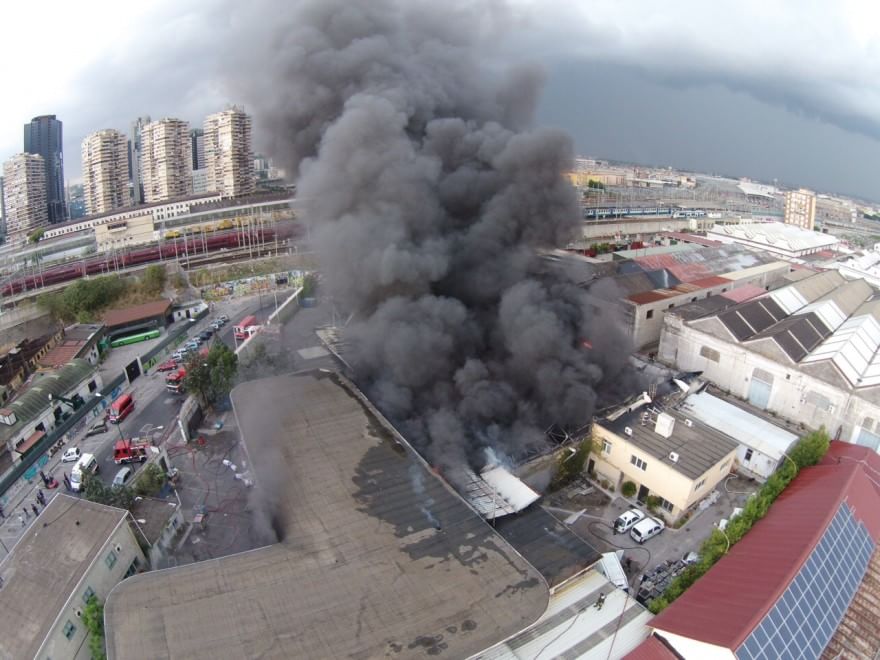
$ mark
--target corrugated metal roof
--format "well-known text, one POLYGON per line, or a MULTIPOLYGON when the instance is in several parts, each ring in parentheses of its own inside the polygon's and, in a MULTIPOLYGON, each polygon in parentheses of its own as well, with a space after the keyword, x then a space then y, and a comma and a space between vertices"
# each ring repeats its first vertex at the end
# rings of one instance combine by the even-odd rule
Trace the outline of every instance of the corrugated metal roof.
POLYGON ((681 406, 682 412, 729 436, 744 446, 752 448, 777 461, 781 460, 784 454, 797 439, 796 435, 721 399, 706 391, 688 396, 681 406))
POLYGON ((103 322, 108 328, 113 328, 138 321, 145 320, 155 317, 167 315, 171 307, 171 301, 164 299, 121 309, 116 309, 110 310, 105 313, 103 322))
POLYGON ((795 226, 777 222, 769 223, 746 223, 735 225, 726 225, 716 226, 706 234, 711 238, 716 236, 742 240, 777 248, 793 252, 818 249, 832 246, 838 243, 838 239, 830 235, 803 229, 795 226))
POLYGON ((663 235, 669 238, 703 246, 706 247, 716 247, 724 244, 719 241, 709 239, 703 236, 688 233, 678 232, 664 232, 663 235))
POLYGON ((94 368, 88 361, 81 359, 75 359, 57 371, 47 372, 39 372, 33 376, 26 390, 11 402, 4 405, 16 414, 16 423, 10 426, 0 424, 0 444, 4 444, 11 438, 17 435, 24 426, 37 417, 49 407, 48 395, 52 394, 55 398, 68 395, 73 388, 93 373, 94 368))
MULTIPOLYGON (((844 501, 859 522, 865 526, 875 543, 880 539, 880 497, 865 467, 852 459, 837 463, 829 462, 803 469, 774 503, 767 514, 705 575, 652 621, 653 628, 729 649, 736 649, 762 620, 789 586, 819 542, 844 501)), ((832 580, 833 576, 820 574, 816 579, 832 580)), ((832 446, 846 443, 833 442, 832 446)))
POLYGON ((750 284, 746 284, 720 294, 719 295, 737 303, 743 302, 764 294, 766 291, 762 288, 758 286, 750 284))
POLYGON ((772 262, 726 272, 722 275, 726 278, 732 280, 747 279, 765 273, 772 272, 778 270, 788 270, 792 266, 788 262, 780 261, 772 261, 772 262))
POLYGON ((632 651, 623 658, 626 660, 679 660, 680 656, 672 651, 656 636, 652 635, 632 651))
POLYGON ((597 570, 592 570, 575 584, 552 597, 546 613, 534 624, 517 635, 473 657, 473 660, 520 660, 526 658, 621 658, 636 648, 651 633, 647 625, 653 616, 630 596, 615 587, 597 570), (594 607, 601 593, 605 598, 601 609, 594 607))
POLYGON ((500 466, 495 466, 481 471, 481 477, 492 489, 496 499, 501 498, 511 505, 514 512, 521 511, 539 499, 540 495, 504 468, 500 466))

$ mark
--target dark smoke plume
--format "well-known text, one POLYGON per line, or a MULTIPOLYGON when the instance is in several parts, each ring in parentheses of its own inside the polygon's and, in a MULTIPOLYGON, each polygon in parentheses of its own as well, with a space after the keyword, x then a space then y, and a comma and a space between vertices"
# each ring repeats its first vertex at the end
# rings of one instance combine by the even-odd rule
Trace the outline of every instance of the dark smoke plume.
POLYGON ((499 2, 447 2, 319 0, 298 4, 281 37, 271 44, 279 75, 266 103, 250 101, 258 123, 266 123, 276 139, 274 154, 298 173, 298 197, 305 202, 304 218, 311 226, 327 290, 355 315, 347 335, 357 379, 372 398, 436 466, 481 461, 486 446, 514 458, 543 441, 547 426, 581 427, 604 395, 630 386, 626 340, 606 309, 591 307, 583 291, 557 271, 544 267, 536 249, 566 244, 576 232, 580 219, 575 192, 561 174, 572 166, 572 141, 562 132, 530 127, 542 78, 534 67, 509 67, 490 57, 511 17, 499 2))

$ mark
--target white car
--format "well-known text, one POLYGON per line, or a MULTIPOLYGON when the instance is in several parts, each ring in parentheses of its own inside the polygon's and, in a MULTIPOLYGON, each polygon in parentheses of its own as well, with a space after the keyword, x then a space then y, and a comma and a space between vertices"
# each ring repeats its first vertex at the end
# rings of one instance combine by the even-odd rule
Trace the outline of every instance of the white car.
POLYGON ((74 462, 78 461, 81 455, 81 450, 76 447, 71 447, 66 450, 63 455, 61 459, 62 463, 74 462))
POLYGON ((665 528, 665 524, 660 520, 651 517, 647 517, 634 526, 630 531, 631 538, 638 543, 642 544, 651 538, 661 533, 665 528))
POLYGON ((645 518, 645 513, 635 508, 631 508, 620 515, 612 524, 614 531, 617 534, 627 532, 639 522, 645 518))
POLYGON ((120 487, 126 484, 131 477, 133 473, 132 468, 125 466, 120 469, 115 476, 112 483, 112 487, 120 487))

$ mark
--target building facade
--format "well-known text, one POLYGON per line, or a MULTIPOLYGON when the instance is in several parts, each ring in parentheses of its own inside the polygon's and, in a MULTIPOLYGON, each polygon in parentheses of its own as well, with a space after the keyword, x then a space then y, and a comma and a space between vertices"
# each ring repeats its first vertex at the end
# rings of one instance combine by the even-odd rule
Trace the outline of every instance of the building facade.
POLYGON ((204 169, 205 165, 205 159, 204 130, 199 128, 194 128, 190 132, 192 159, 192 170, 204 169))
POLYGON ((105 129, 88 135, 82 142, 83 195, 87 214, 95 214, 108 212, 127 206, 130 200, 127 143, 126 136, 115 129, 105 129))
POLYGON ((45 169, 42 156, 33 154, 22 153, 13 157, 3 165, 4 191, 4 202, 6 217, 7 242, 11 244, 22 245, 26 242, 28 234, 36 229, 47 225, 49 219, 46 198, 45 169))
POLYGON ((141 136, 141 129, 151 121, 149 116, 137 118, 131 125, 131 129, 128 142, 128 159, 129 177, 130 197, 132 205, 137 205, 143 203, 144 199, 144 194, 140 163, 142 151, 141 136))
POLYGON ((43 158, 44 172, 45 201, 47 208, 48 220, 50 224, 60 223, 66 221, 64 176, 63 161, 63 141, 62 122, 53 115, 37 116, 24 126, 24 153, 39 155, 43 158))
POLYGON ((191 194, 192 186, 191 178, 192 165, 191 145, 188 122, 173 118, 165 118, 145 124, 141 130, 140 170, 144 194, 144 202, 151 203, 191 194))
POLYGON ((239 196, 255 192, 254 168, 251 134, 251 117, 238 107, 232 108, 210 115, 205 119, 204 128, 205 169, 207 170, 207 187, 209 191, 218 192, 224 196, 239 196))
POLYGON ((805 189, 800 189, 795 191, 787 191, 784 196, 784 223, 797 226, 803 229, 814 230, 816 215, 816 195, 812 191, 805 189))
POLYGON ((146 560, 130 524, 131 516, 126 511, 59 493, 53 498, 21 537, 2 564, 3 587, 0 591, 0 604, 5 614, 0 625, 0 656, 12 658, 41 658, 87 660, 92 657, 89 647, 89 633, 82 619, 84 609, 92 597, 103 603, 114 586, 126 578, 146 568, 146 560))

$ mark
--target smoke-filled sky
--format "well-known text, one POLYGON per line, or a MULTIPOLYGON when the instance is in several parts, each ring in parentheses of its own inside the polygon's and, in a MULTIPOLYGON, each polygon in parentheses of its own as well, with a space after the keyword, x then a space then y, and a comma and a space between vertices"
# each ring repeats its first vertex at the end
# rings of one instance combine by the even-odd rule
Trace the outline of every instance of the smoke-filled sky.
MULTIPOLYGON (((578 153, 773 180, 878 199, 873 173, 880 170, 880 41, 880 4, 861 1, 772 2, 753 0, 655 2, 606 0, 514 0, 508 12, 495 0, 496 28, 508 33, 504 42, 492 45, 512 60, 531 60, 544 68, 546 83, 538 111, 539 121, 558 125, 573 135, 578 153)), ((0 41, 8 55, 3 72, 5 101, 0 106, 0 160, 21 150, 22 124, 36 114, 56 113, 64 122, 67 177, 79 177, 79 143, 86 133, 110 126, 126 130, 136 115, 178 116, 200 125, 203 116, 231 102, 247 102, 222 74, 232 62, 264 51, 281 25, 287 2, 210 0, 159 0, 147 3, 120 3, 98 0, 75 3, 53 0, 39 4, 39 35, 26 27, 34 25, 34 3, 12 0, 3 4, 0 41)), ((273 136, 257 124, 259 145, 269 151, 273 136)))

